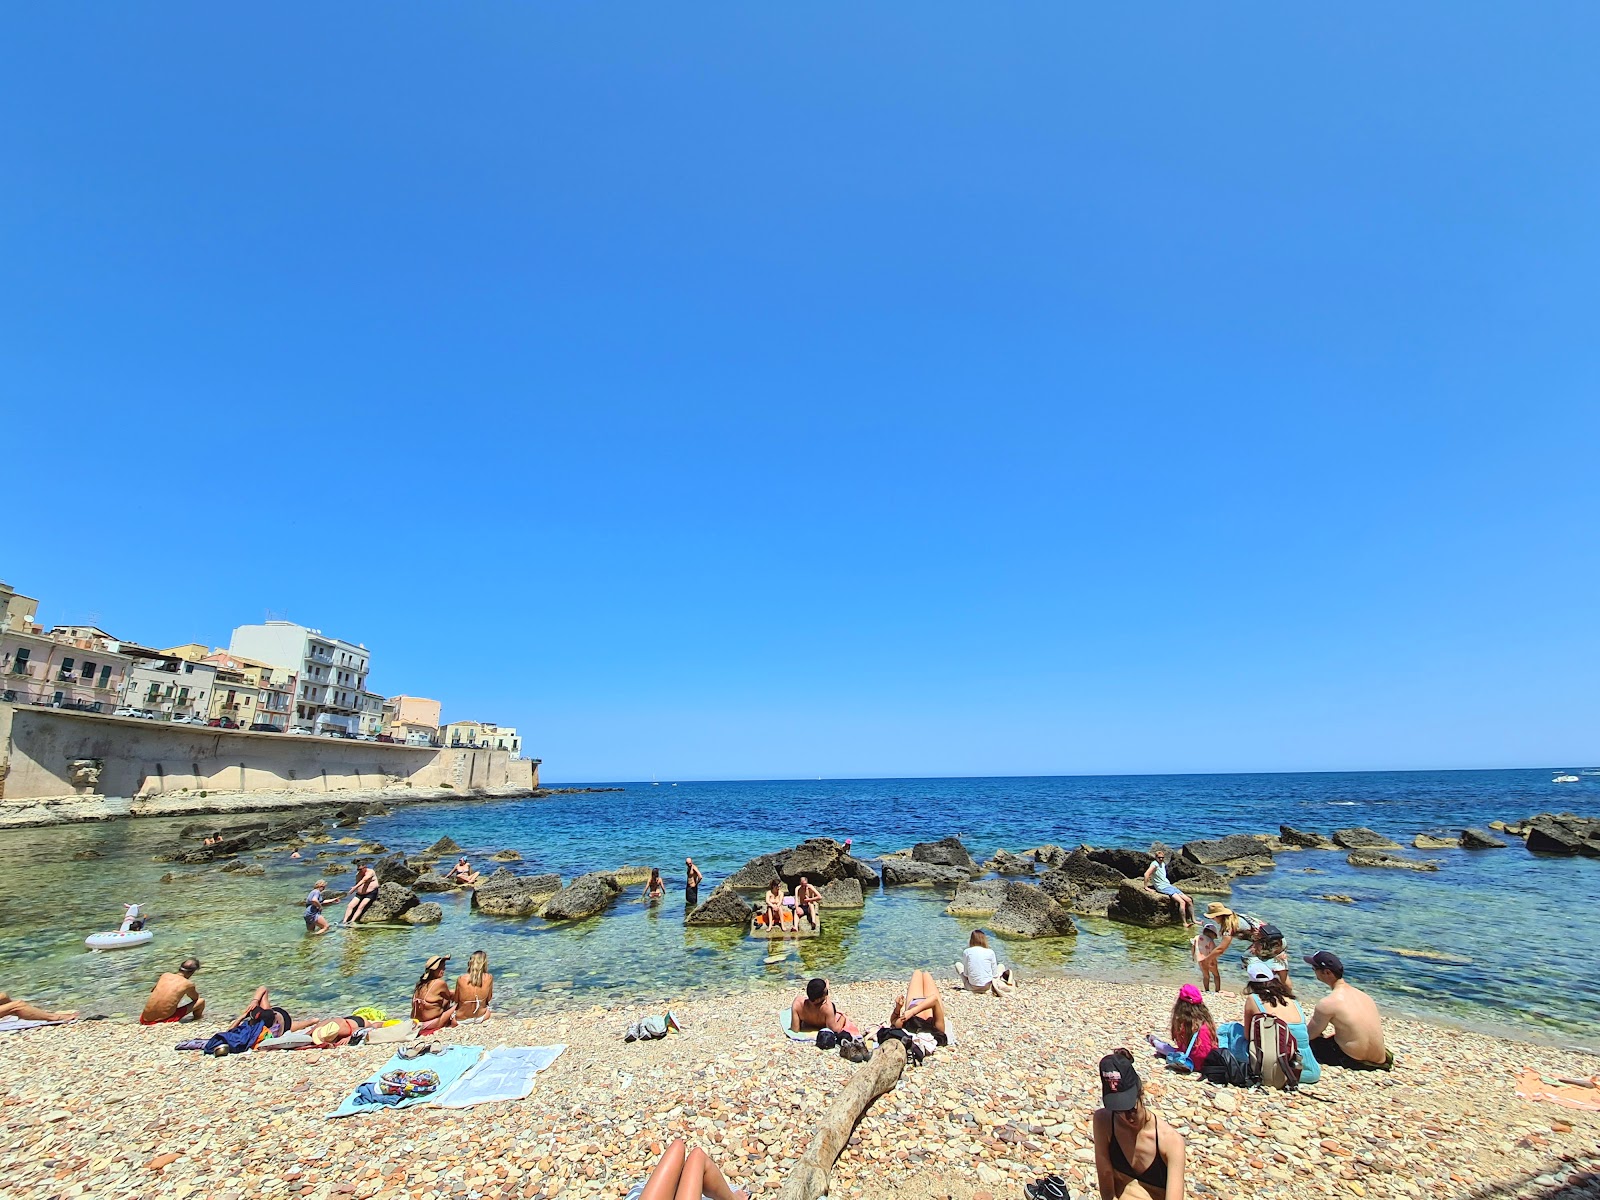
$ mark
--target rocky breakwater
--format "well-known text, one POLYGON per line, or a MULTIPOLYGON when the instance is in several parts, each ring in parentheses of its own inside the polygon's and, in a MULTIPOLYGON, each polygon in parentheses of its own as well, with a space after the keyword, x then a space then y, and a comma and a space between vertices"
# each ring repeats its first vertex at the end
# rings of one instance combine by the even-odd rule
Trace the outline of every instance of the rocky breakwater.
POLYGON ((989 928, 1004 935, 1022 938, 1042 938, 1074 936, 1079 932, 1067 909, 1038 885, 1004 878, 963 883, 958 887, 955 897, 946 909, 948 914, 987 916, 989 928))
POLYGON ((1600 819, 1582 817, 1569 812, 1557 814, 1546 813, 1530 818, 1519 827, 1508 827, 1508 832, 1523 835, 1528 850, 1538 854, 1600 858, 1600 819))
POLYGON ((831 838, 817 837, 804 840, 796 846, 755 857, 721 883, 703 902, 685 915, 685 924, 697 926, 747 926, 754 911, 740 892, 763 892, 775 881, 791 891, 803 876, 822 893, 821 907, 827 909, 850 909, 864 907, 866 894, 878 886, 878 876, 870 864, 852 856, 845 845, 831 838))

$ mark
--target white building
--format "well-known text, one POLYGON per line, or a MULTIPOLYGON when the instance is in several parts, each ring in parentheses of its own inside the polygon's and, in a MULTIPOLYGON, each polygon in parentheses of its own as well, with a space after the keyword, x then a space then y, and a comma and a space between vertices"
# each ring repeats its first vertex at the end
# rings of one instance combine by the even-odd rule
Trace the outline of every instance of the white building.
POLYGON ((134 660, 123 688, 123 706, 168 719, 178 718, 204 721, 208 717, 218 669, 214 664, 189 662, 177 656, 123 643, 121 652, 134 660))
POLYGON ((294 672, 299 679, 289 729, 294 732, 318 732, 331 729, 356 735, 361 732, 363 706, 361 696, 366 687, 370 658, 365 646, 324 635, 321 631, 285 621, 270 621, 263 624, 239 626, 232 633, 229 652, 294 672))

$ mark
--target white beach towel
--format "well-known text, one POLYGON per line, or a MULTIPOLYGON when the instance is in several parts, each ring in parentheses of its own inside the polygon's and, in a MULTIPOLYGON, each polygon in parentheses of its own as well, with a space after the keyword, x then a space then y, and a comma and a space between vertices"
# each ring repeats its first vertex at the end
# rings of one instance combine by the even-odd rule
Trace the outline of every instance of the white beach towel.
POLYGON ((0 1033, 6 1033, 44 1026, 68 1023, 75 1018, 52 1021, 30 1020, 23 1020, 14 1016, 8 1016, 0 1019, 0 1033))
POLYGON ((563 1044, 536 1047, 514 1047, 500 1046, 493 1049, 434 1101, 436 1106, 447 1108, 464 1108, 483 1103, 524 1098, 531 1092, 536 1074, 550 1066, 567 1047, 563 1044))

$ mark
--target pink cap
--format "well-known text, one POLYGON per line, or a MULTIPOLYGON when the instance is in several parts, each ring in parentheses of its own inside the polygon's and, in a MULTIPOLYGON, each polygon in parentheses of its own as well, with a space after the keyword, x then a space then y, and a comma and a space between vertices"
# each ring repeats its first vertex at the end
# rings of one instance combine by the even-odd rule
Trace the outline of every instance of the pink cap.
POLYGON ((1199 989, 1194 984, 1185 984, 1179 989, 1179 999, 1189 1003, 1198 1004, 1203 1002, 1203 998, 1199 989))

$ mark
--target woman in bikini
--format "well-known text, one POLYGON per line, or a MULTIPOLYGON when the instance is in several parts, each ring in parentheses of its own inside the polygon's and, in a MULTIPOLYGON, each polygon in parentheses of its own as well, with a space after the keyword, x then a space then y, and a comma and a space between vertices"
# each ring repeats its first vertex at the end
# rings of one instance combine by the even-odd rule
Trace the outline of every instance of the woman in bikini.
POLYGON ((651 875, 646 888, 646 898, 651 904, 661 899, 665 896, 664 882, 661 876, 659 868, 651 868, 651 875))
POLYGON ((785 923, 784 884, 779 880, 774 880, 767 890, 763 912, 764 924, 769 928, 782 928, 785 923))
POLYGON ((912 974, 904 994, 896 997, 889 1020, 890 1026, 904 1029, 913 1034, 924 1032, 931 1034, 940 1046, 947 1044, 945 1011, 938 988, 929 972, 918 968, 912 974))
POLYGON ((467 973, 458 977, 455 992, 457 1006, 456 1019, 458 1023, 470 1020, 488 1020, 493 992, 493 975, 487 971, 487 953, 478 949, 469 956, 467 973))
POLYGON ((1131 1051, 1120 1048, 1101 1060, 1102 1107, 1093 1114, 1093 1125, 1096 1168, 1100 1197, 1128 1200, 1183 1200, 1185 1148, 1182 1136, 1146 1106, 1131 1051))
POLYGON ((366 912, 378 892, 380 885, 377 875, 370 865, 363 863, 358 866, 357 878, 352 888, 342 924, 349 925, 356 923, 366 912))

